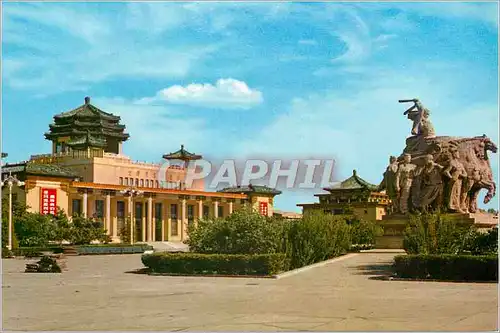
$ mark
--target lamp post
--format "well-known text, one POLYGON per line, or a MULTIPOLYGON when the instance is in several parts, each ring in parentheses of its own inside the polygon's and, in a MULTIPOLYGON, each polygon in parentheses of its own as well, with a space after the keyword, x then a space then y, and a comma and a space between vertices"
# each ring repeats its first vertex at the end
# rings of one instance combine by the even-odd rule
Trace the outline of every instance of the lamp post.
POLYGON ((24 185, 25 183, 21 181, 19 181, 16 177, 11 175, 9 172, 9 176, 5 178, 2 182, 2 186, 8 186, 9 194, 9 201, 8 222, 8 249, 12 251, 12 189, 13 185, 15 185, 19 187, 24 185))
POLYGON ((134 239, 133 241, 135 222, 133 216, 133 209, 134 211, 133 202, 134 204, 133 197, 134 197, 142 195, 145 192, 136 189, 135 187, 130 187, 126 189, 119 192, 124 195, 128 196, 129 211, 130 221, 130 244, 134 244, 134 239))

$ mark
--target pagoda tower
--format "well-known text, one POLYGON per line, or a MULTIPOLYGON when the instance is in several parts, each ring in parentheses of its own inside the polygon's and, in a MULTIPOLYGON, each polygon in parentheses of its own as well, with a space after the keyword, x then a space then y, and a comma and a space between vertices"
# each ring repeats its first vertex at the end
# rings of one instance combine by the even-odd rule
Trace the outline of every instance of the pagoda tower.
POLYGON ((64 112, 54 116, 54 123, 49 125, 49 132, 45 133, 45 138, 53 142, 53 154, 73 151, 96 150, 117 154, 121 154, 122 150, 122 143, 129 138, 129 134, 125 132, 125 125, 120 124, 120 117, 103 111, 91 104, 90 103, 90 97, 85 97, 85 103, 77 108, 68 112, 64 112))

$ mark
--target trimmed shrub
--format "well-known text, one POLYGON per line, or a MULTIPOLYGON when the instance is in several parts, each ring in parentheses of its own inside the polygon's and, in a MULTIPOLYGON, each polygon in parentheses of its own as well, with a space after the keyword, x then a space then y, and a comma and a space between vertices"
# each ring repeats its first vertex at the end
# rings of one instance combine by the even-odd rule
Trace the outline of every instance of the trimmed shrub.
POLYGON ((293 220, 285 224, 282 248, 290 262, 290 268, 293 269, 323 261, 343 254, 349 251, 351 245, 350 238, 350 228, 347 223, 350 217, 346 216, 338 216, 326 214, 319 212, 312 212, 303 216, 302 219, 293 220))
POLYGON ((283 233, 283 223, 276 219, 271 219, 261 215, 257 212, 251 209, 242 209, 237 211, 225 218, 213 219, 199 219, 197 227, 193 224, 188 226, 189 239, 185 243, 189 245, 190 251, 198 253, 241 254, 266 254, 279 252, 283 233))
POLYGON ((231 275, 272 275, 288 270, 288 264, 285 254, 210 254, 188 253, 155 253, 142 256, 142 261, 145 266, 150 268, 151 272, 159 273, 182 274, 208 274, 231 275))
POLYGON ((13 249, 12 253, 16 256, 35 257, 39 257, 43 256, 43 252, 49 252, 57 254, 58 253, 63 253, 63 248, 59 246, 54 246, 56 247, 22 247, 15 249, 13 249))
POLYGON ((498 281, 498 256, 448 255, 403 255, 401 256, 396 256, 394 262, 393 267, 398 277, 407 278, 429 279, 463 281, 498 281))

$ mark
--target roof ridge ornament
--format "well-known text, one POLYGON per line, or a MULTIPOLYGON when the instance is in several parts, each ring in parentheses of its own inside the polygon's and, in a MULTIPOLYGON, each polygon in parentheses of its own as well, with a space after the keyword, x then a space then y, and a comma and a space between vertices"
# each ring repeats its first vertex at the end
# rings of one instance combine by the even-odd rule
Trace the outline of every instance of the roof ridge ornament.
POLYGON ((90 97, 88 96, 87 95, 84 99, 85 105, 91 104, 90 103, 90 97))

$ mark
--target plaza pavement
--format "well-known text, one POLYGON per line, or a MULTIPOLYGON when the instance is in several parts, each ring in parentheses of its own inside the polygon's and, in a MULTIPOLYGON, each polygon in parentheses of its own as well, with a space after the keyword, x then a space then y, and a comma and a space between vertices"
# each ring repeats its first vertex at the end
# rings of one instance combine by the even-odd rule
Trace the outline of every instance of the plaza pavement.
POLYGON ((382 278, 395 253, 362 253, 280 279, 181 277, 154 276, 125 273, 142 267, 139 255, 83 256, 67 258, 68 271, 61 274, 28 274, 23 272, 26 261, 18 259, 3 260, 3 330, 105 330, 220 331, 316 331, 355 330, 360 331, 389 330, 408 331, 443 330, 460 331, 497 330, 497 283, 461 283, 390 281, 382 278))

